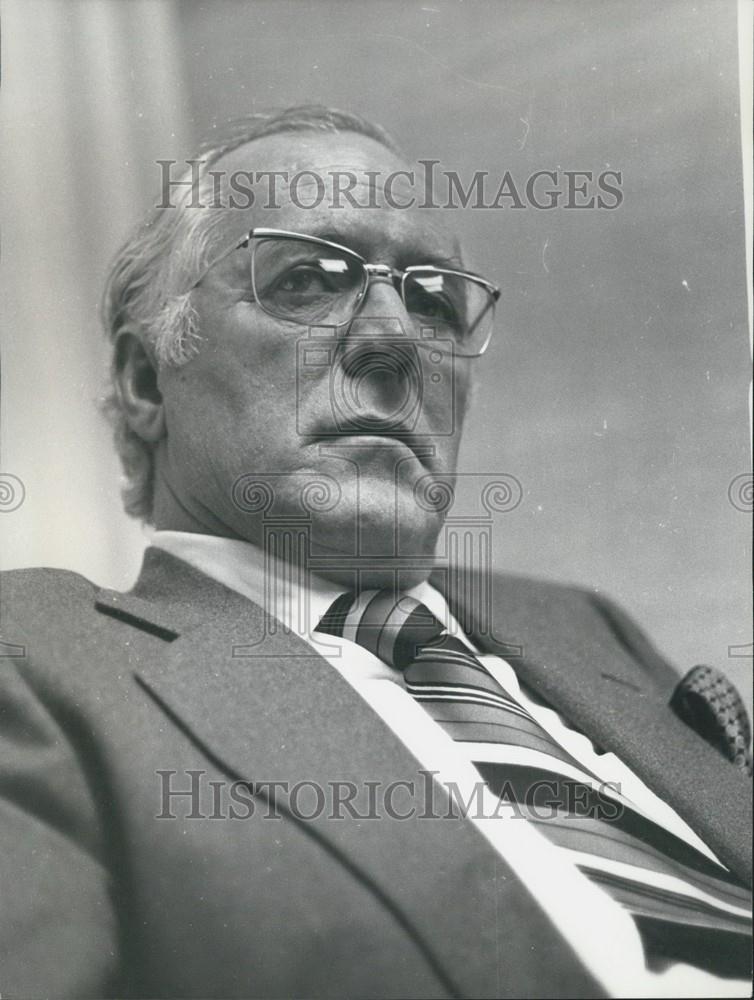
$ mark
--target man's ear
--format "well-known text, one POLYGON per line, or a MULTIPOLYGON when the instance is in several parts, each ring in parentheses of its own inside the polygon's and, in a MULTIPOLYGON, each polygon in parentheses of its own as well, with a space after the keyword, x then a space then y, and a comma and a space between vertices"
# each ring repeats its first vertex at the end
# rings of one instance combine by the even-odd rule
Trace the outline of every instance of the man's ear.
POLYGON ((155 443, 165 435, 165 423, 163 399, 158 384, 158 373, 156 363, 140 337, 128 328, 118 334, 115 346, 114 359, 115 379, 124 414, 131 430, 146 442, 155 443))

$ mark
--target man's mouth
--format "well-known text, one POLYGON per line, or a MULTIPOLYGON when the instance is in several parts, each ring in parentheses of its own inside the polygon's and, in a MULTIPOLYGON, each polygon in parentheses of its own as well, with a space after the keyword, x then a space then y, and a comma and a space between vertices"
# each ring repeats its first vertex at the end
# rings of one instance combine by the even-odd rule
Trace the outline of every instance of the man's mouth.
POLYGON ((393 444, 409 450, 428 468, 436 450, 431 437, 427 435, 418 435, 407 427, 403 427, 399 425, 381 428, 370 425, 371 421, 365 419, 364 426, 346 426, 341 428, 327 427, 318 428, 309 438, 310 443, 324 445, 333 444, 337 446, 338 442, 349 445, 358 444, 367 447, 372 444, 375 448, 386 448, 393 444))

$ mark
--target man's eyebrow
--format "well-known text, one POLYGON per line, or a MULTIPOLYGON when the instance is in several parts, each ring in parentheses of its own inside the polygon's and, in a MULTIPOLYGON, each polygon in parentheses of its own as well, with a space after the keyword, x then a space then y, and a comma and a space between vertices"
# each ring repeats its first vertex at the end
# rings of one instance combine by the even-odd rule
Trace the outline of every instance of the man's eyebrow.
MULTIPOLYGON (((403 267, 422 264, 453 269, 464 269, 464 264, 460 252, 448 255, 427 249, 417 245, 398 249, 397 260, 398 266, 403 267)), ((314 231, 310 235, 341 245, 358 253, 369 261, 369 251, 365 242, 357 237, 342 234, 332 227, 318 231, 314 231)))
POLYGON ((308 234, 308 235, 331 242, 360 253, 361 249, 357 244, 358 241, 354 241, 353 237, 350 238, 333 228, 317 229, 308 234))
POLYGON ((410 255, 417 258, 416 264, 426 264, 442 268, 457 269, 464 269, 464 264, 460 254, 455 254, 448 256, 431 252, 425 253, 420 252, 410 255), (417 259, 421 256, 421 260, 417 259))

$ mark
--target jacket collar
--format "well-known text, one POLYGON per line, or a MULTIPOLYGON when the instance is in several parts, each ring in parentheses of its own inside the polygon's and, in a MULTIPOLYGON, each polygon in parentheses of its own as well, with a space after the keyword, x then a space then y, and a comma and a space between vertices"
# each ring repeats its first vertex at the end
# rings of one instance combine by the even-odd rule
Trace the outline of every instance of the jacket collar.
MULTIPOLYGON (((671 692, 660 690, 627 649, 617 643, 603 616, 578 590, 551 589, 526 580, 492 576, 488 595, 472 587, 470 578, 460 573, 450 580, 440 572, 431 581, 446 595, 451 611, 479 647, 510 659, 520 678, 604 750, 614 752, 662 799, 670 804, 736 874, 751 882, 751 785, 744 775, 677 718, 667 703, 671 692)), ((235 674, 225 676, 228 684, 258 679, 268 663, 275 663, 277 681, 263 710, 268 714, 282 690, 303 692, 296 673, 307 660, 307 685, 317 677, 324 693, 315 713, 309 711, 308 694, 301 706, 307 726, 317 727, 333 710, 342 724, 336 705, 347 698, 349 712, 357 712, 362 723, 378 724, 336 672, 299 637, 285 630, 248 599, 163 551, 148 548, 138 582, 131 592, 98 591, 97 609, 166 639, 176 646, 166 657, 173 665, 192 652, 197 684, 209 683, 199 664, 198 649, 209 663, 217 651, 210 641, 218 642, 235 674), (241 670, 250 656, 254 671, 241 670)), ((223 694, 218 691, 217 716, 227 715, 223 694)), ((392 746, 398 742, 380 733, 381 743, 392 746)))
POLYGON ((447 583, 436 573, 434 583, 445 590, 452 611, 482 649, 510 658, 520 679, 541 696, 604 751, 612 752, 642 779, 648 787, 673 808, 732 871, 750 885, 752 878, 751 827, 752 821, 752 787, 746 776, 679 719, 668 703, 673 691, 655 682, 647 667, 617 640, 607 620, 587 594, 576 589, 547 587, 525 578, 491 577, 489 601, 475 601, 487 609, 487 621, 482 621, 466 595, 478 593, 462 573, 447 583))
MULTIPOLYGON (((280 628, 257 605, 164 552, 148 549, 139 581, 128 595, 102 590, 97 597, 98 609, 166 640, 161 654, 141 658, 136 679, 150 695, 227 774, 250 783, 312 781, 327 789, 334 780, 362 786, 368 778, 384 787, 397 780, 414 780, 418 789, 427 783, 415 759, 324 658, 297 636, 280 628)), ((516 983, 526 982, 536 996, 599 996, 599 987, 517 878, 469 821, 448 819, 400 821, 381 814, 377 822, 330 821, 325 814, 305 823, 308 831, 364 881, 444 973, 450 994, 473 996, 514 996, 516 983), (501 958, 500 939, 508 943, 501 958), (443 904, 453 897, 453 908, 443 904)))

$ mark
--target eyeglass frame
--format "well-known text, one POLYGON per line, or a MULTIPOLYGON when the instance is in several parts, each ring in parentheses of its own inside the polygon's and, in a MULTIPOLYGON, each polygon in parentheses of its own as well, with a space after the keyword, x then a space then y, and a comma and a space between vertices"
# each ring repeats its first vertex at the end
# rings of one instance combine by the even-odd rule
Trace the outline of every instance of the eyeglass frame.
MULTIPOLYGON (((201 282, 211 268, 238 249, 250 248, 251 264, 250 270, 254 300, 263 311, 275 318, 305 326, 306 324, 271 311, 259 298, 255 285, 253 248, 249 246, 254 239, 295 239, 336 250, 356 259, 362 266, 366 279, 364 286, 355 301, 353 312, 348 318, 332 326, 339 327, 348 325, 356 316, 366 300, 370 282, 372 276, 400 280, 400 290, 395 286, 405 307, 404 287, 406 279, 413 274, 430 271, 464 278, 483 287, 490 296, 490 304, 475 321, 475 327, 489 308, 494 308, 501 295, 501 288, 476 273, 431 265, 412 265, 405 269, 398 269, 386 264, 370 263, 353 249, 321 237, 264 227, 255 227, 211 264, 194 284, 192 289, 201 282)), ((485 341, 478 351, 468 354, 456 349, 454 353, 464 357, 480 357, 486 352, 494 332, 493 324, 485 341)))

